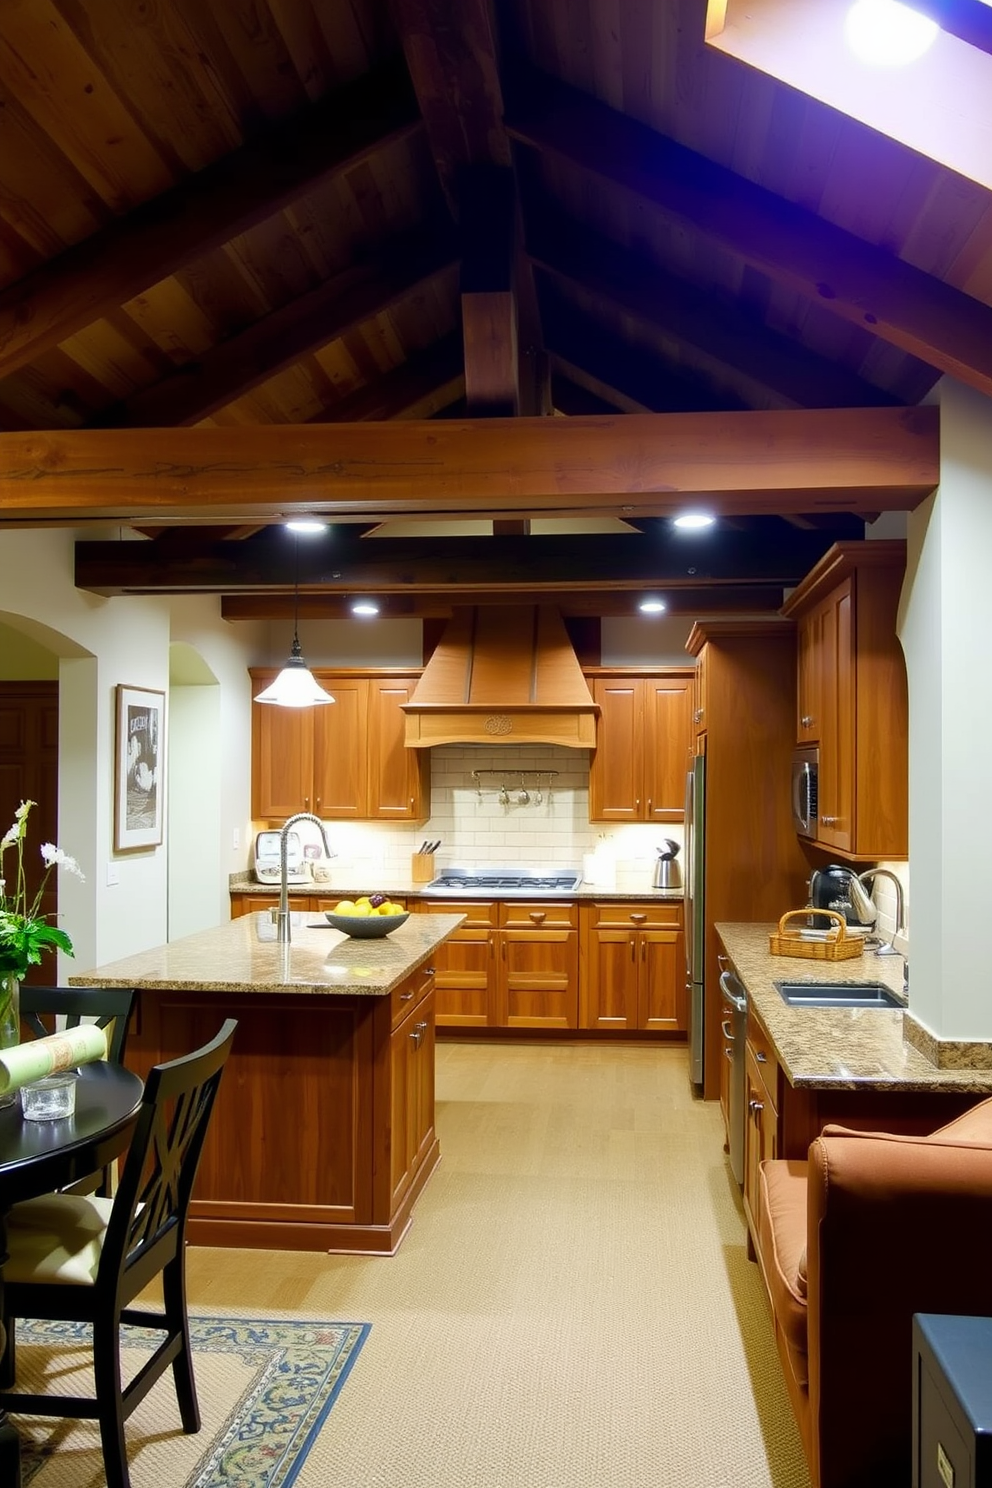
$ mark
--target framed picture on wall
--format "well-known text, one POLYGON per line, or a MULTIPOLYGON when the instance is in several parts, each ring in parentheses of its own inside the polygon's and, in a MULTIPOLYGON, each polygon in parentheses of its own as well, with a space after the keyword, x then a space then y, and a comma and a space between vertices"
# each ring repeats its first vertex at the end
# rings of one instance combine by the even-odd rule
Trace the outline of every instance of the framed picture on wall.
POLYGON ((165 692, 120 684, 116 688, 114 847, 117 852, 145 849, 162 844, 164 835, 165 740, 165 692))

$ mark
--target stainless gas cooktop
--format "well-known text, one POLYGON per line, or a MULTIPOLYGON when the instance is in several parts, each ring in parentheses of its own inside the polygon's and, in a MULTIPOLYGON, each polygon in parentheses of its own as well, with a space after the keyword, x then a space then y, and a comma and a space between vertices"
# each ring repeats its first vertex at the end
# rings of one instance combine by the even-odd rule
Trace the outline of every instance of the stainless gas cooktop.
POLYGON ((423 893, 453 897, 504 897, 563 896, 574 892, 581 880, 581 872, 577 869, 523 869, 516 867, 487 867, 481 868, 452 868, 444 871, 424 887, 423 893))

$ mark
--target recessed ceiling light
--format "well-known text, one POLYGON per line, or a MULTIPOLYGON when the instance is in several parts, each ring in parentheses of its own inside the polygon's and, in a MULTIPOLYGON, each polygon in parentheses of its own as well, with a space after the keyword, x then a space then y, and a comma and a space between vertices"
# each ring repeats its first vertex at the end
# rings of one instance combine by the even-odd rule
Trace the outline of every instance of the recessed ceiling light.
POLYGON ((286 520, 283 524, 287 530, 300 535, 315 535, 326 531, 329 524, 324 519, 308 517, 304 518, 294 518, 286 520))
POLYGON ((373 601, 364 600, 353 602, 350 607, 352 614, 358 617, 373 617, 379 615, 379 605, 373 601))
POLYGON ((916 60, 924 54, 936 38, 939 28, 935 21, 897 0, 856 0, 848 12, 844 25, 844 33, 848 46, 861 61, 876 66, 904 66, 916 60))
POLYGON ((674 518, 673 525, 681 530, 698 530, 712 526, 716 520, 713 515, 703 512, 686 512, 674 518))
POLYGON ((639 610, 645 614, 658 614, 667 611, 667 605, 665 601, 655 598, 647 598, 640 601, 638 605, 639 610))

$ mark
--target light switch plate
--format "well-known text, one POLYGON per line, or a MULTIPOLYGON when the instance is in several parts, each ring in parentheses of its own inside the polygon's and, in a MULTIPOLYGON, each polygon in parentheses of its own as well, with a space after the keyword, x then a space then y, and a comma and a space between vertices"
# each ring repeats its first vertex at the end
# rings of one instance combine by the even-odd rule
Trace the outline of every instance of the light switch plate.
POLYGON ((112 861, 107 863, 106 883, 108 887, 118 886, 120 882, 120 869, 117 863, 112 861))

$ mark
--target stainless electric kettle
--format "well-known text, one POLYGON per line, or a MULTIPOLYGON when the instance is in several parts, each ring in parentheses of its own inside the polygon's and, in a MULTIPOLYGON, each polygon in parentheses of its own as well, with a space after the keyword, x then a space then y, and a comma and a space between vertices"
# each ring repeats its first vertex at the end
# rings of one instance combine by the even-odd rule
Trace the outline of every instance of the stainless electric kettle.
POLYGON ((676 860, 681 845, 671 839, 665 839, 665 849, 657 848, 659 854, 655 867, 652 887, 662 889, 672 889, 682 887, 681 867, 676 860))

